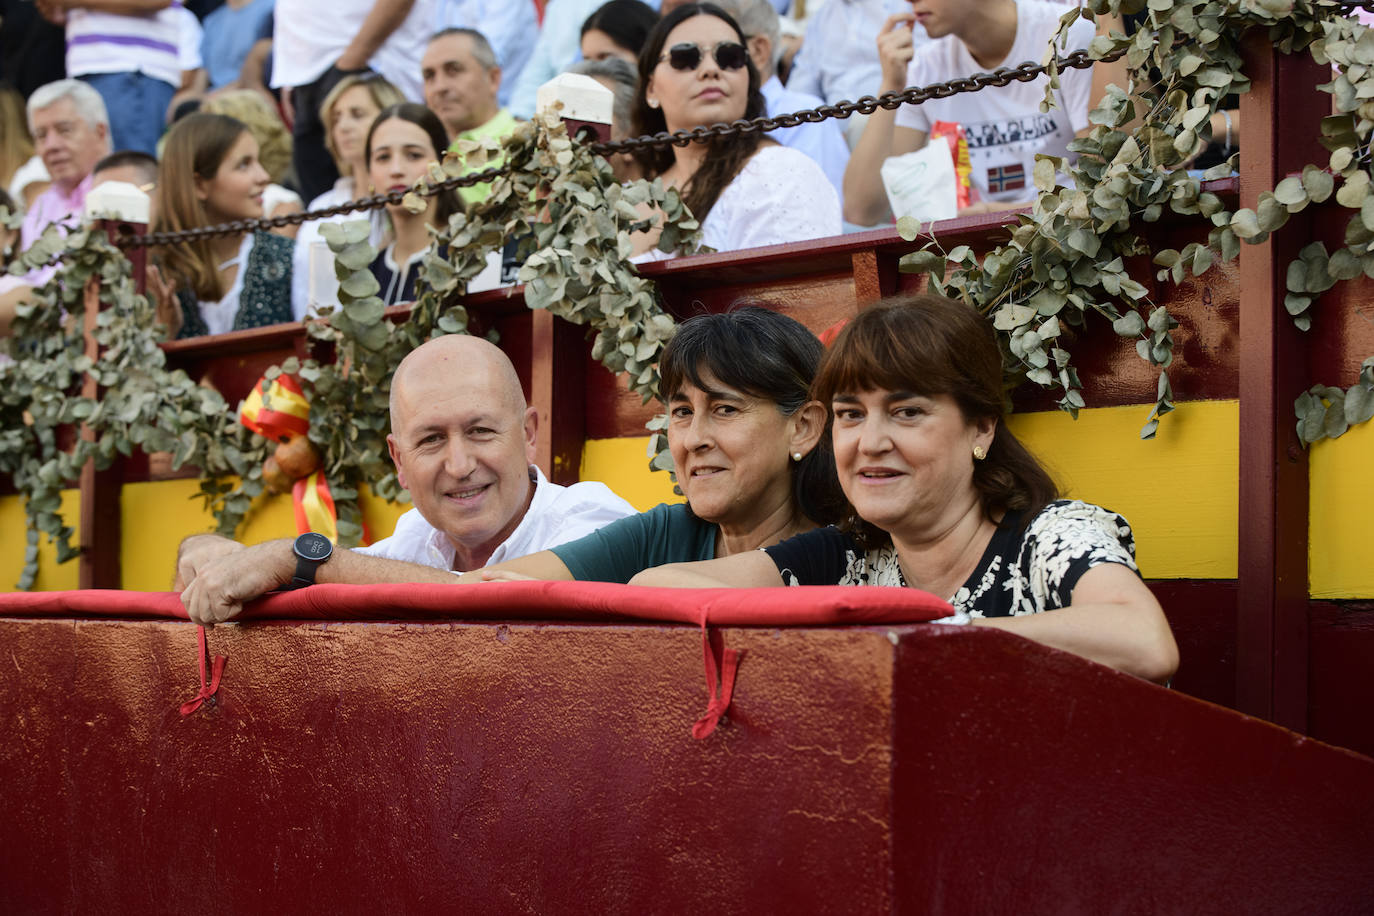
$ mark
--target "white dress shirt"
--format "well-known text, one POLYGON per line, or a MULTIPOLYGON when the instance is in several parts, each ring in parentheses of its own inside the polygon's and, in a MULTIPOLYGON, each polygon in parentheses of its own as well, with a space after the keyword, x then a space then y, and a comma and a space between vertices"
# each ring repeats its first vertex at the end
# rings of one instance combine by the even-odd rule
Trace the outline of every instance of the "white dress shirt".
MULTIPOLYGON (((538 552, 582 537, 620 518, 635 514, 636 510, 602 483, 589 481, 563 486, 550 483, 536 466, 530 466, 530 475, 536 486, 532 501, 522 520, 508 538, 497 547, 486 563, 492 564, 538 552)), ((365 548, 357 548, 358 553, 410 562, 453 571, 456 551, 448 536, 431 525, 413 508, 399 518, 393 535, 365 548)))
MULTIPOLYGON (((303 86, 313 82, 335 63, 354 38, 377 0, 331 0, 325 3, 314 0, 277 0, 274 17, 272 88, 303 86)), ((423 101, 420 60, 432 34, 434 21, 433 0, 415 0, 405 19, 383 42, 368 62, 369 67, 383 76, 412 101, 423 101)))
POLYGON ((528 119, 534 115, 537 89, 580 58, 581 27, 588 17, 604 4, 605 0, 552 0, 546 8, 539 34, 518 79, 513 83, 508 107, 515 118, 528 119))

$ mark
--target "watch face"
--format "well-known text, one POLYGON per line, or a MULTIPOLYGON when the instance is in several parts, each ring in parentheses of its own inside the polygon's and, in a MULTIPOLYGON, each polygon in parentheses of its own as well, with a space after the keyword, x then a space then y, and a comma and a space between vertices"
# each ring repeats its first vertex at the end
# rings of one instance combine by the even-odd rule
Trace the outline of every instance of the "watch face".
POLYGON ((311 560, 321 560, 329 557, 332 552, 332 544, 328 538, 316 533, 306 533, 297 538, 294 545, 295 552, 304 559, 311 560))

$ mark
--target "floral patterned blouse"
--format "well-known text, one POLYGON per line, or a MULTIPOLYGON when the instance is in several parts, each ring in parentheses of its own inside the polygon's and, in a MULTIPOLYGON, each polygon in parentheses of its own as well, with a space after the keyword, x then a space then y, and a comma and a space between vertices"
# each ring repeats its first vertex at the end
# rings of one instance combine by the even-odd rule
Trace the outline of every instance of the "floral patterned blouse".
MULTIPOLYGON (((1075 584, 1090 567, 1115 562, 1136 571, 1134 539, 1130 526, 1121 515, 1078 500, 1059 500, 1049 503, 1022 529, 1020 512, 1007 512, 973 573, 949 600, 956 611, 974 617, 1002 617, 1034 613, 1069 606, 1075 584)), ((907 586, 892 545, 863 552, 849 535, 831 526, 805 533, 765 549, 787 585, 856 585, 907 586)))

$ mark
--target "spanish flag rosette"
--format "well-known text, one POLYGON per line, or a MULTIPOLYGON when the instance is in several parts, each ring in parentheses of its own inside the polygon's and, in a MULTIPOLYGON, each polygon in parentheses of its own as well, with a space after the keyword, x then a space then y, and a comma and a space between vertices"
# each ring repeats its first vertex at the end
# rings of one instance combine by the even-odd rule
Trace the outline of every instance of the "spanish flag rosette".
POLYGON ((328 482, 321 469, 321 457, 309 439, 310 405, 298 379, 291 375, 281 374, 271 381, 265 376, 255 385, 240 409, 240 421, 249 429, 265 438, 280 443, 276 451, 264 464, 263 476, 270 492, 292 492, 297 533, 316 532, 338 542, 337 513, 328 482))

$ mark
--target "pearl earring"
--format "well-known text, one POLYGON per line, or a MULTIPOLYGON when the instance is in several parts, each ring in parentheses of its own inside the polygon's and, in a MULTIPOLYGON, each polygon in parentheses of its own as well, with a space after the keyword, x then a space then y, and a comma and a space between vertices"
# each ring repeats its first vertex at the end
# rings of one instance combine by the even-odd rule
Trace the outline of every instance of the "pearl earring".
POLYGON ((794 462, 800 462, 803 456, 801 452, 793 452, 791 456, 794 462))
POLYGON ((652 109, 657 109, 661 106, 657 99, 648 99, 647 102, 648 106, 652 109))
POLYGON ((980 445, 975 445, 972 451, 974 459, 978 461, 986 459, 987 453, 984 447, 980 445))

